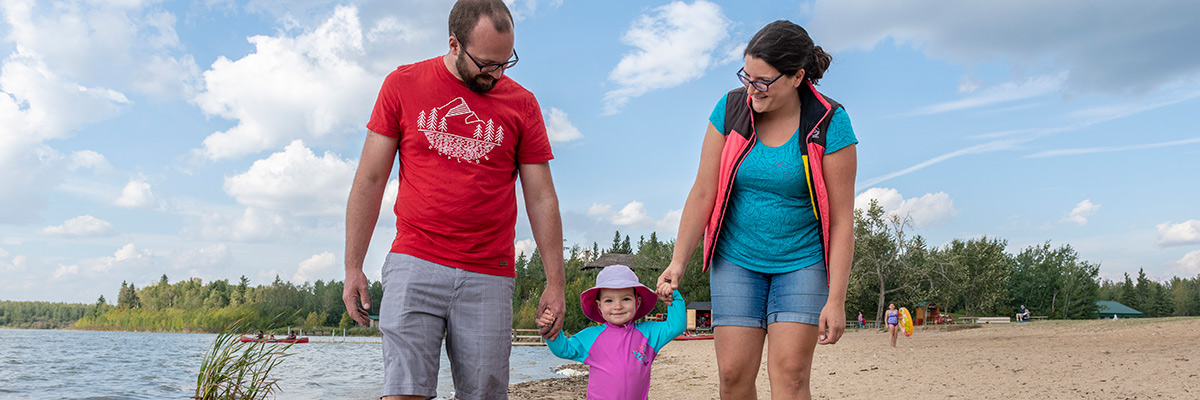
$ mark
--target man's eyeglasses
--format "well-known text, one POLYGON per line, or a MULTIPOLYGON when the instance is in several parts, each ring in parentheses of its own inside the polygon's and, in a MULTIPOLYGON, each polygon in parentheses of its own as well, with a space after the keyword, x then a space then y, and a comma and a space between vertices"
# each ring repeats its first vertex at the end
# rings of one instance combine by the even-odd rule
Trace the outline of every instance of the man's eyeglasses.
POLYGON ((513 67, 520 60, 514 48, 513 55, 513 59, 500 63, 481 64, 470 55, 470 53, 465 50, 465 46, 461 46, 461 42, 459 42, 462 50, 480 70, 483 73, 491 73, 500 69, 508 69, 513 67))
POLYGON ((769 90, 769 86, 783 76, 784 74, 782 73, 773 79, 767 82, 761 81, 753 80, 745 73, 744 68, 738 69, 737 76, 743 85, 748 85, 761 92, 765 92, 769 90))

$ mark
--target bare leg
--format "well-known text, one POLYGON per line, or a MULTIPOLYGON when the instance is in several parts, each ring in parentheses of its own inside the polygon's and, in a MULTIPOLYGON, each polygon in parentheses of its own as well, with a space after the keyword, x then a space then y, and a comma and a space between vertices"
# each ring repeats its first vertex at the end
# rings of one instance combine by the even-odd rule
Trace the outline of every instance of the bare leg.
POLYGON ((761 363, 763 345, 766 334, 765 330, 758 328, 731 326, 719 326, 714 329, 714 336, 720 385, 720 399, 757 399, 755 380, 761 363))
POLYGON ((898 335, 898 325, 893 325, 889 324, 888 327, 890 335, 890 347, 894 348, 898 346, 896 346, 898 335))
POLYGON ((817 326, 790 322, 778 322, 768 326, 768 369, 772 399, 794 399, 807 400, 811 399, 810 382, 812 361, 817 340, 817 326))

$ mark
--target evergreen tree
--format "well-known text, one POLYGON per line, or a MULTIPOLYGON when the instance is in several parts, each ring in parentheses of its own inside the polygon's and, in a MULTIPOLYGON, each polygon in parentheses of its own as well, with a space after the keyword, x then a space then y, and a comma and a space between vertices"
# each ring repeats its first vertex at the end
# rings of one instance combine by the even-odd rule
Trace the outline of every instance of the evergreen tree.
POLYGON ((619 253, 621 248, 621 236, 619 230, 615 231, 613 241, 611 247, 605 252, 610 253, 619 253))
POLYGON ((630 236, 626 235, 621 244, 618 253, 625 254, 633 254, 632 247, 630 241, 630 236))

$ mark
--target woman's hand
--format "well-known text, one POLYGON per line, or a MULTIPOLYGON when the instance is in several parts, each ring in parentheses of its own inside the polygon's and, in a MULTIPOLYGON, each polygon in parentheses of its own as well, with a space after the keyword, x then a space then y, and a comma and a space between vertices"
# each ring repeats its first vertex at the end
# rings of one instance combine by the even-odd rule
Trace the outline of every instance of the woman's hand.
POLYGON ((845 329, 845 319, 844 302, 828 302, 821 312, 818 327, 818 344, 835 344, 843 334, 845 329))
POLYGON ((674 290, 678 289, 680 283, 683 275, 686 268, 686 264, 678 263, 673 263, 665 269, 659 277, 657 281, 656 293, 661 301, 665 302, 668 306, 672 304, 674 290))

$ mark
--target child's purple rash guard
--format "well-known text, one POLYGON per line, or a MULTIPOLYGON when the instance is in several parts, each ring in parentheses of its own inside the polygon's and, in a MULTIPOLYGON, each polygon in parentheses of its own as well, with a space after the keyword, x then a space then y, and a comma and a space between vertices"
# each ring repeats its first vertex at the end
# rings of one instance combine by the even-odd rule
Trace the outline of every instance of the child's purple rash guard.
POLYGON ((647 321, 635 324, 615 325, 608 323, 587 328, 570 337, 563 334, 546 342, 554 355, 586 364, 590 367, 587 399, 647 399, 651 373, 651 364, 662 347, 684 332, 686 325, 686 309, 684 301, 678 290, 673 293, 673 302, 668 308, 666 321, 647 321))

